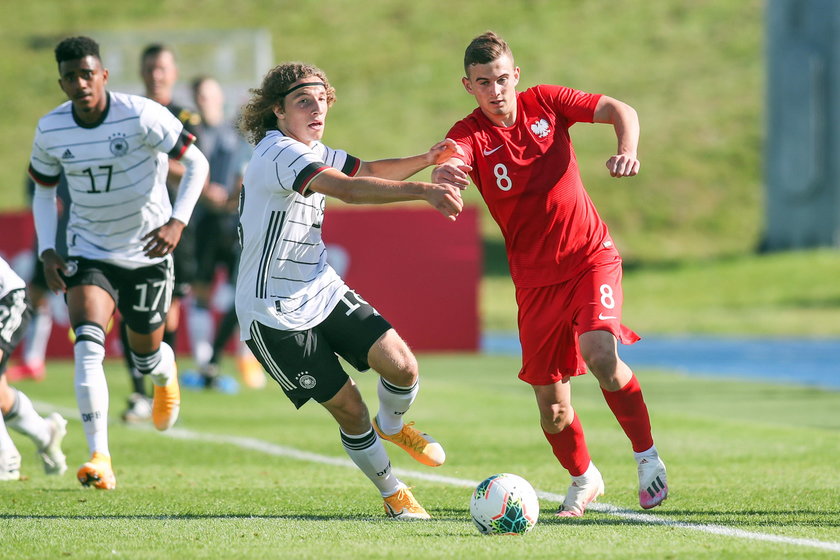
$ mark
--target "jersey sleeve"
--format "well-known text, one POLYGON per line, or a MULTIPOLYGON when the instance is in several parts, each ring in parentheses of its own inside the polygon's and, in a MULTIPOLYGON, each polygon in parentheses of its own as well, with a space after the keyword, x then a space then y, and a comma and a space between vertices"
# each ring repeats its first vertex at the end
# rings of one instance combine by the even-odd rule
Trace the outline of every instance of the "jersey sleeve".
POLYGON ((447 134, 446 137, 456 142, 462 154, 458 156, 465 164, 472 165, 474 158, 474 137, 468 125, 463 120, 456 123, 447 134))
POLYGON ((562 86, 542 85, 536 87, 540 95, 552 105, 557 113, 563 116, 570 125, 576 122, 593 123, 595 108, 602 94, 593 94, 562 86))
POLYGON ((167 153, 169 157, 177 160, 185 153, 187 149, 195 140, 195 136, 185 129, 183 123, 163 106, 152 100, 144 99, 140 115, 140 124, 145 134, 144 143, 156 151, 167 153))
POLYGON ((62 167, 59 161, 49 154, 47 150, 42 146, 41 141, 40 129, 37 129, 33 145, 28 172, 33 181, 45 187, 53 187, 58 185, 60 179, 62 167))
POLYGON ((324 170, 330 167, 323 161, 321 157, 305 145, 291 139, 285 138, 264 155, 264 161, 269 167, 266 171, 266 176, 271 190, 294 192, 306 197, 314 193, 308 190, 308 186, 315 177, 324 170))
POLYGON ((324 160, 325 164, 344 173, 345 175, 354 176, 358 173, 361 165, 361 160, 349 154, 343 150, 337 150, 324 146, 324 160))

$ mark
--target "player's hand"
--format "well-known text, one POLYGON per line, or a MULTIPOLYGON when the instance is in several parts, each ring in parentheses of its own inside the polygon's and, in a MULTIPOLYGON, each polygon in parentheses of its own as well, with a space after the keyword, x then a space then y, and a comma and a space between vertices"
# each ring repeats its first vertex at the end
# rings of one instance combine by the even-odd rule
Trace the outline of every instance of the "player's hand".
POLYGON ((426 190, 426 201, 451 221, 455 221, 457 217, 463 209, 463 202, 459 188, 445 184, 437 184, 426 190))
POLYGON ((40 255, 41 264, 44 268, 45 279, 48 287, 53 293, 57 294, 66 292, 67 287, 63 279, 59 273, 59 269, 65 273, 69 272, 66 262, 63 259, 54 249, 47 249, 40 255))
POLYGON ((171 253, 180 241, 181 235, 186 225, 175 218, 171 218, 167 223, 148 233, 143 239, 147 241, 143 249, 145 255, 150 258, 161 257, 171 253))
POLYGON ((628 154, 618 154, 611 157, 607 160, 606 165, 612 177, 623 177, 634 176, 638 173, 640 166, 640 162, 634 155, 628 154))
POLYGON ((459 148, 454 140, 447 138, 432 146, 427 154, 427 165, 436 165, 444 162, 454 156, 457 156, 459 152, 459 148))
POLYGON ((468 174, 472 169, 471 166, 464 164, 457 165, 453 163, 443 163, 435 168, 431 174, 431 179, 433 183, 445 184, 453 186, 463 190, 471 183, 468 174))

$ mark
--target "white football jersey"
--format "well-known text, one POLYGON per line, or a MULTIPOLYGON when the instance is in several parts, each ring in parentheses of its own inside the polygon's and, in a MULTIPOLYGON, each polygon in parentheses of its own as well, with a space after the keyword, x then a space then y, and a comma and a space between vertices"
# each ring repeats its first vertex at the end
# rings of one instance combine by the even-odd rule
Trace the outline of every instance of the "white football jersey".
POLYGON ((12 291, 18 289, 25 288, 27 283, 18 275, 2 257, 0 257, 0 298, 4 297, 12 291))
POLYGON ((310 147, 277 131, 270 131, 255 148, 245 174, 240 202, 240 238, 243 245, 236 287, 236 306, 242 340, 249 340, 251 323, 255 321, 279 330, 301 330, 314 327, 326 318, 348 289, 344 282, 327 262, 326 248, 321 236, 326 196, 307 189, 311 180, 326 168, 332 167, 352 176, 358 172, 361 161, 345 152, 329 148, 319 142, 310 147))
POLYGON ((75 120, 69 100, 40 119, 35 136, 29 170, 33 180, 44 186, 56 185, 62 169, 66 177, 71 201, 67 231, 68 255, 104 261, 132 269, 159 263, 164 257, 150 258, 143 255, 143 236, 170 220, 172 209, 166 187, 169 157, 180 158, 194 138, 166 108, 154 101, 140 96, 108 92, 109 102, 101 121, 94 125, 85 125, 75 120))

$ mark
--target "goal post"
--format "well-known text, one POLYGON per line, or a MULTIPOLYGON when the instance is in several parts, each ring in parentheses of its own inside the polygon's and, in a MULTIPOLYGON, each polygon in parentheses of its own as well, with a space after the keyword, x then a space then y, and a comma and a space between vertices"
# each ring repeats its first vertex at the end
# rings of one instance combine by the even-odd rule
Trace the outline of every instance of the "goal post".
POLYGON ((145 31, 141 30, 96 32, 90 34, 101 46, 103 64, 109 71, 109 90, 143 95, 144 89, 140 74, 140 59, 142 51, 149 45, 159 43, 171 49, 175 55, 178 68, 178 79, 174 93, 174 100, 181 105, 194 108, 190 87, 193 79, 201 75, 207 75, 217 79, 225 92, 226 104, 226 116, 231 119, 243 103, 247 101, 249 89, 258 87, 266 72, 274 65, 271 35, 267 29, 204 29, 200 30, 145 31))

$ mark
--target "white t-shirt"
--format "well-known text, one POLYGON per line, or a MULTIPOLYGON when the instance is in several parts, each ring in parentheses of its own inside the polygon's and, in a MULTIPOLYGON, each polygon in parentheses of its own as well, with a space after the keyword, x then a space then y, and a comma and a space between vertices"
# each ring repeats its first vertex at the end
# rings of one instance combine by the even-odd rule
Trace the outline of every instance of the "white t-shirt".
POLYGON ((98 260, 133 269, 158 263, 164 257, 148 258, 143 253, 143 236, 170 220, 172 209, 166 187, 169 157, 180 158, 195 138, 183 129, 182 123, 160 104, 144 97, 110 92, 108 96, 109 102, 101 121, 93 125, 85 125, 74 118, 71 101, 67 101, 40 119, 36 131, 30 163, 30 174, 37 183, 46 186, 56 185, 62 169, 66 176, 71 202, 67 232, 68 255, 98 260))
POLYGON ((245 174, 240 205, 240 238, 243 245, 236 287, 236 306, 242 340, 249 340, 251 323, 255 321, 279 330, 302 330, 314 327, 326 318, 348 289, 344 282, 327 262, 326 247, 321 237, 326 197, 307 188, 311 180, 326 168, 332 167, 352 176, 359 171, 360 161, 343 151, 331 149, 319 142, 310 147, 277 131, 270 131, 255 148, 245 174))

